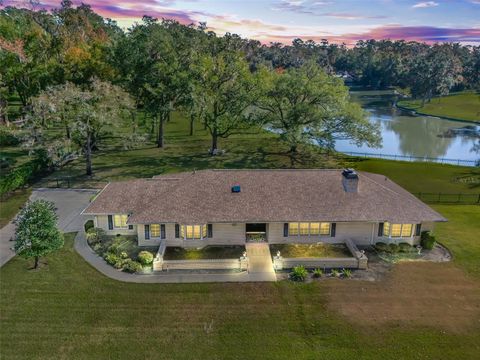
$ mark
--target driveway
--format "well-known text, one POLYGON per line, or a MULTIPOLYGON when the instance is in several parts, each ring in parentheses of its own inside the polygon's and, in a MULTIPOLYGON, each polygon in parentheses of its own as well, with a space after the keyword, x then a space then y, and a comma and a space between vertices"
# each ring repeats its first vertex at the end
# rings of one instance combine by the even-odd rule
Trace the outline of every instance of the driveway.
MULTIPOLYGON (((83 189, 37 189, 32 192, 30 200, 44 199, 52 202, 55 204, 58 217, 58 225, 61 231, 66 232, 75 232, 81 230, 87 218, 79 215, 82 210, 89 204, 91 198, 99 190, 83 189)), ((11 249, 14 245, 12 240, 15 230, 15 225, 10 223, 0 230, 0 267, 2 266, 15 255, 11 249)))

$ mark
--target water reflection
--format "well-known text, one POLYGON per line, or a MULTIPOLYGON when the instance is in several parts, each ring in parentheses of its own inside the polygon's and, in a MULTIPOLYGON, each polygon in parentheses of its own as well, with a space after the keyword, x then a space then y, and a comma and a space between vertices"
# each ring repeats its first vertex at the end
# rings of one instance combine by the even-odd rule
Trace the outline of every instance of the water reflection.
MULTIPOLYGON (((337 150, 344 151, 364 152, 421 157, 446 158, 470 160, 475 160, 479 157, 471 150, 475 144, 476 138, 461 131, 456 132, 451 130, 473 125, 472 124, 446 120, 432 117, 420 116, 412 116, 406 112, 393 107, 395 96, 392 92, 370 91, 352 92, 352 97, 357 101, 371 114, 370 118, 372 122, 380 123, 383 142, 382 147, 378 149, 373 149, 366 146, 358 146, 351 144, 347 141, 339 141, 336 146, 337 150)), ((480 125, 473 128, 480 131, 480 125)))

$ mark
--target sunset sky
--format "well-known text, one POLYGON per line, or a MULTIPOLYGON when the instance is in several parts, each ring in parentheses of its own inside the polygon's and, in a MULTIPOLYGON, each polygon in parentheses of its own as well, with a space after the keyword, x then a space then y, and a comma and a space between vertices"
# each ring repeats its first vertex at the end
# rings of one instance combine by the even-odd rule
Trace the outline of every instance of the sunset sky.
MULTIPOLYGON (((120 26, 127 28, 140 19, 144 14, 159 18, 172 18, 184 23, 206 22, 210 29, 222 34, 228 31, 242 36, 259 40, 264 43, 275 41, 286 43, 297 37, 316 40, 326 38, 333 42, 344 42, 350 45, 361 39, 398 39, 415 40, 428 42, 445 41, 461 42, 467 44, 480 45, 480 0, 442 0, 428 1, 406 0, 262 0, 133 0, 83 0, 101 15, 116 20, 120 26)), ((3 0, 4 6, 26 6, 26 0, 3 0)), ((47 8, 57 7, 61 1, 44 0, 40 3, 47 8)), ((82 1, 73 1, 76 5, 82 1)))

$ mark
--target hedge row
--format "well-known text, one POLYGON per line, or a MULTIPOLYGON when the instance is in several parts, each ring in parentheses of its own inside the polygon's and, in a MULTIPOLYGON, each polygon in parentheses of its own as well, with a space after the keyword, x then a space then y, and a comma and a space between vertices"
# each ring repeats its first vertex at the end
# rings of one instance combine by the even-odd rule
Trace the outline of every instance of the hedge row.
POLYGON ((31 181, 42 174, 48 171, 49 167, 48 156, 47 158, 46 154, 40 151, 36 154, 34 159, 24 164, 13 170, 6 176, 0 180, 0 196, 2 196, 26 185, 31 181))

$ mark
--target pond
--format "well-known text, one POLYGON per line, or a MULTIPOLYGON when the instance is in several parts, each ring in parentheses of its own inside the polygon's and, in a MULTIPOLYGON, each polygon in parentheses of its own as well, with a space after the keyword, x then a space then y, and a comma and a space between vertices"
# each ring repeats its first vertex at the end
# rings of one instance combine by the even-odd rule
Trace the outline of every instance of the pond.
POLYGON ((391 91, 351 91, 352 98, 359 103, 369 112, 371 121, 380 124, 383 142, 381 147, 377 149, 366 146, 357 146, 347 141, 337 141, 336 150, 343 152, 357 152, 377 154, 399 155, 417 157, 460 159, 476 161, 480 156, 472 150, 475 143, 480 137, 480 126, 474 123, 453 121, 427 116, 414 116, 407 112, 394 107, 397 96, 391 91))

